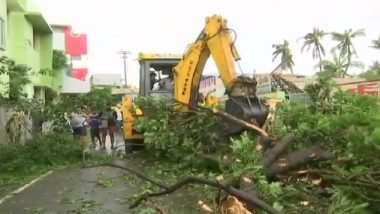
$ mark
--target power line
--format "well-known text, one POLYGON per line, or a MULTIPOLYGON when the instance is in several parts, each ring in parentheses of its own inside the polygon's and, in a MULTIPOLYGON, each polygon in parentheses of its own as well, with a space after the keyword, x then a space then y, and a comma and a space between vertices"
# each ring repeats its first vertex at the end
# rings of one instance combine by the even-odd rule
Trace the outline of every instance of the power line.
POLYGON ((121 58, 123 59, 124 67, 124 76, 125 84, 125 88, 127 88, 127 66, 126 61, 128 57, 127 55, 132 53, 131 52, 126 50, 121 50, 117 52, 117 54, 121 54, 122 55, 121 58))

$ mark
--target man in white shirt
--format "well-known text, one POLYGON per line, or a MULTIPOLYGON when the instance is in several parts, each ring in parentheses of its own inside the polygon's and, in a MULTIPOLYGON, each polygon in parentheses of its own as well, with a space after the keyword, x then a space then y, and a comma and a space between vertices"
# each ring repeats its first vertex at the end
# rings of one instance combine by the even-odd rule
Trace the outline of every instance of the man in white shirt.
POLYGON ((119 130, 121 130, 122 124, 122 118, 121 105, 119 104, 114 108, 113 109, 116 113, 117 117, 116 122, 116 124, 119 130))
POLYGON ((170 91, 174 90, 174 77, 173 72, 170 72, 168 77, 164 78, 160 81, 160 89, 166 91, 170 91))
POLYGON ((74 138, 77 139, 79 138, 80 142, 84 144, 85 142, 85 137, 87 136, 86 121, 86 115, 82 112, 80 108, 76 108, 76 110, 71 114, 70 123, 71 127, 73 131, 74 138))

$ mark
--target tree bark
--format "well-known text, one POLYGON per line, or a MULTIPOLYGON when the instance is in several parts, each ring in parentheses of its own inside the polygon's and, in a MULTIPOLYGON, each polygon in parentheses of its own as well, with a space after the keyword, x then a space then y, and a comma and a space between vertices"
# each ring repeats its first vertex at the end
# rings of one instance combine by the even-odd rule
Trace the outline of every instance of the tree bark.
MULTIPOLYGON (((252 197, 262 200, 264 199, 263 195, 259 192, 257 188, 253 178, 249 175, 242 175, 240 179, 240 183, 239 190, 244 192, 251 196, 252 197)), ((258 208, 256 207, 248 205, 247 204, 247 209, 251 211, 252 211, 258 208)))
POLYGON ((291 133, 286 135, 285 135, 273 148, 266 153, 261 161, 261 165, 262 164, 264 168, 268 167, 268 166, 278 159, 278 158, 286 149, 290 143, 294 140, 295 136, 293 133, 291 133))
POLYGON ((261 148, 260 150, 264 153, 273 147, 274 142, 273 142, 274 140, 270 138, 265 136, 261 136, 259 142, 259 146, 260 144, 261 148))
POLYGON ((188 184, 192 183, 203 184, 222 189, 230 195, 235 197, 247 204, 247 205, 259 208, 271 214, 281 214, 281 212, 275 209, 265 202, 257 198, 252 197, 248 194, 233 187, 222 184, 218 182, 200 178, 192 177, 187 177, 171 186, 170 186, 165 190, 160 192, 144 194, 133 203, 130 207, 131 209, 137 207, 141 202, 146 200, 151 197, 154 197, 166 195, 172 193, 177 190, 188 184))
POLYGON ((328 160, 333 158, 334 157, 333 153, 330 152, 323 149, 320 146, 316 145, 309 148, 303 149, 292 153, 278 160, 271 165, 267 170, 266 174, 267 178, 272 179, 277 175, 278 175, 286 173, 291 170, 302 165, 305 165, 312 162, 328 160))

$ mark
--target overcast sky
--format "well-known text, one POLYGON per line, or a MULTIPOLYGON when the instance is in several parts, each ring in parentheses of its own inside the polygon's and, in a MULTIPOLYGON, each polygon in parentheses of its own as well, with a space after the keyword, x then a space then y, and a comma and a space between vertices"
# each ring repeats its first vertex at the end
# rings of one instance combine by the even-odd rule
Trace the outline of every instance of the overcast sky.
MULTIPOLYGON (((57 24, 71 24, 76 32, 88 34, 88 45, 89 53, 88 66, 91 73, 118 73, 123 76, 123 66, 122 59, 115 53, 121 49, 130 50, 133 54, 128 62, 128 82, 134 85, 138 85, 138 65, 135 59, 139 52, 183 53, 187 45, 195 39, 204 25, 205 16, 219 14, 228 19, 228 26, 236 31, 238 35, 236 46, 242 58, 240 63, 244 72, 249 73, 255 70, 259 73, 270 72, 278 62, 272 62, 272 43, 282 43, 285 38, 289 41, 294 55, 295 73, 310 75, 315 73, 314 67, 316 63, 312 61, 311 52, 301 53, 302 41, 296 41, 307 33, 312 31, 313 27, 318 27, 326 31, 343 31, 350 28, 354 29, 365 28, 367 37, 356 39, 354 42, 359 56, 358 60, 362 61, 369 65, 375 60, 380 59, 380 51, 370 49, 371 40, 380 37, 380 0, 272 0, 260 1, 236 0, 194 0, 190 1, 168 0, 36 0, 41 10, 50 23, 57 24)), ((205 71, 206 74, 217 74, 211 57, 205 71)), ((332 46, 327 36, 324 41, 328 49, 332 46)))

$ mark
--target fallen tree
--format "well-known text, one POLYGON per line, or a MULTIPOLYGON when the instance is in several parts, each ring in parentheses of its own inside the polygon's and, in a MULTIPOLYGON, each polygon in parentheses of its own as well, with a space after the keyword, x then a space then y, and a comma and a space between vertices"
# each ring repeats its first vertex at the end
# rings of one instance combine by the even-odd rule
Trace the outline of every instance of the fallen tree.
POLYGON ((309 105, 301 104, 289 104, 281 106, 276 116, 275 136, 268 136, 266 132, 253 124, 248 125, 220 110, 204 109, 206 108, 192 105, 189 113, 177 112, 168 106, 168 101, 144 99, 143 106, 149 106, 150 115, 149 120, 143 118, 136 124, 145 133, 146 149, 151 150, 160 150, 163 156, 187 167, 194 167, 204 172, 202 177, 191 177, 180 181, 168 189, 143 195, 140 200, 163 194, 168 194, 187 183, 206 183, 221 190, 221 194, 216 195, 219 206, 219 212, 235 203, 236 207, 243 207, 253 213, 259 213, 263 207, 232 194, 216 184, 223 184, 242 192, 252 199, 261 200, 279 212, 306 212, 333 213, 342 210, 356 211, 365 210, 369 212, 378 208, 375 202, 380 196, 378 192, 380 164, 376 156, 380 148, 375 144, 380 141, 380 132, 376 127, 380 121, 370 117, 380 113, 377 101, 338 93, 328 102, 309 105), (228 139, 218 136, 218 122, 222 117, 247 128, 248 133, 228 139), (222 180, 206 174, 220 174, 222 180), (364 110, 357 106, 363 106, 364 110))

